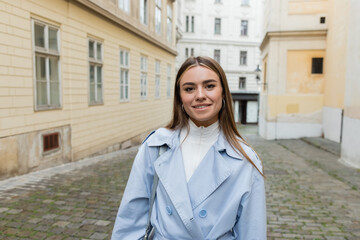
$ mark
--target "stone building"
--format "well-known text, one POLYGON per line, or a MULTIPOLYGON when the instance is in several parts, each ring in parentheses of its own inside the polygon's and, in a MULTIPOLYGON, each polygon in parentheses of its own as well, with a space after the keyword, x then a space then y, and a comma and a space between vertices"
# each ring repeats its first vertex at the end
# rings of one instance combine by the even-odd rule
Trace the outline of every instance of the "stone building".
POLYGON ((259 129, 260 135, 268 139, 297 138, 311 136, 322 136, 333 141, 341 143, 341 160, 353 166, 360 167, 360 141, 357 136, 360 132, 360 83, 359 79, 360 69, 360 29, 357 24, 360 20, 358 12, 360 8, 360 2, 355 0, 275 0, 266 2, 264 20, 264 37, 261 44, 261 53, 263 73, 263 86, 261 94, 259 129))
POLYGON ((213 58, 220 63, 224 69, 228 79, 230 89, 234 102, 234 108, 235 120, 244 124, 258 122, 258 101, 260 77, 259 75, 260 53, 259 47, 261 39, 262 9, 263 1, 247 0, 184 0, 181 13, 182 24, 181 29, 183 36, 178 42, 177 47, 179 54, 177 58, 177 67, 190 56, 208 56, 213 58))
POLYGON ((176 50, 176 2, 172 0, 39 0, 21 0, 12 1, 0 0, 0 179, 22 174, 55 165, 78 160, 93 155, 125 148, 137 143, 154 127, 163 125, 169 120, 172 102, 172 87, 174 79, 176 50))

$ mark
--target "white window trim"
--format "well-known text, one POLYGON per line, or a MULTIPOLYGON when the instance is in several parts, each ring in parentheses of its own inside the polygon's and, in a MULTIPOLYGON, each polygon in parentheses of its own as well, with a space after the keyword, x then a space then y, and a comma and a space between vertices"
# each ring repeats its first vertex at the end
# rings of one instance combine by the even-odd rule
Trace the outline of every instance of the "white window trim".
POLYGON ((248 37, 249 35, 249 20, 247 19, 241 19, 240 22, 240 36, 243 37, 248 37), (244 35, 242 35, 242 23, 243 21, 247 21, 247 26, 246 24, 247 29, 246 30, 246 34, 244 35))
POLYGON ((34 74, 33 80, 34 86, 33 84, 34 96, 34 110, 37 111, 45 110, 60 109, 62 108, 62 87, 61 60, 60 55, 61 57, 60 38, 61 40, 60 31, 60 27, 58 26, 34 19, 31 19, 32 36, 33 62, 33 76, 34 74), (36 53, 40 53, 39 55, 46 55, 46 70, 47 92, 47 96, 48 106, 37 106, 37 94, 36 81, 37 83, 36 74, 36 53), (36 47, 35 42, 35 23, 45 25, 45 35, 48 35, 48 28, 49 26, 57 29, 57 44, 58 52, 50 51, 48 48, 48 38, 44 38, 45 44, 45 49, 36 47), (49 105, 50 96, 49 71, 49 56, 55 56, 59 57, 58 61, 58 65, 59 93, 59 106, 55 106, 49 105))
MULTIPOLYGON (((120 56, 121 56, 120 52, 122 51, 127 53, 128 55, 128 66, 124 65, 121 64, 121 60, 119 64, 120 66, 120 71, 119 88, 120 94, 119 96, 120 102, 129 102, 130 100, 130 54, 129 50, 123 49, 121 47, 119 52, 120 56), (128 83, 127 83, 128 88, 128 92, 127 94, 128 98, 121 99, 121 76, 122 70, 126 70, 128 73, 128 83)), ((124 89, 124 95, 125 93, 125 87, 124 89)), ((124 88, 126 85, 126 84, 124 84, 124 88)))
POLYGON ((169 99, 171 96, 171 68, 172 68, 171 64, 167 64, 167 91, 166 95, 169 99))
POLYGON ((104 104, 104 83, 103 56, 104 58, 103 49, 103 42, 100 41, 93 38, 87 38, 87 46, 89 46, 89 42, 92 41, 94 42, 94 58, 90 58, 89 55, 89 51, 88 54, 88 88, 89 86, 88 93, 88 104, 89 106, 102 105, 104 104), (90 85, 90 66, 93 65, 94 67, 94 75, 95 87, 94 91, 95 97, 95 102, 91 102, 90 85), (102 98, 100 102, 97 98, 98 94, 97 93, 97 87, 98 81, 97 76, 97 66, 101 66, 102 71, 101 72, 102 88, 101 86, 102 95, 101 93, 102 98), (101 60, 97 59, 97 44, 101 44, 101 60))
POLYGON ((167 19, 166 23, 167 29, 167 36, 166 34, 167 41, 171 43, 173 40, 173 13, 172 15, 173 7, 169 4, 167 4, 167 19))
POLYGON ((148 17, 149 13, 148 6, 148 0, 140 0, 140 6, 139 4, 140 13, 139 18, 140 16, 140 22, 145 25, 148 25, 148 17), (142 10, 142 5, 144 5, 143 8, 142 10), (144 15, 144 16, 142 15, 143 13, 144 15))
POLYGON ((161 34, 162 28, 162 6, 161 1, 163 0, 156 0, 155 3, 155 31, 157 34, 161 34), (159 9, 160 17, 160 22, 158 23, 157 20, 157 12, 159 9), (158 30, 158 25, 156 25, 159 24, 159 28, 158 30))
POLYGON ((161 62, 159 60, 155 60, 155 99, 160 99, 161 95, 161 62), (157 64, 159 64, 159 68, 157 73, 157 71, 157 64), (158 81, 158 86, 157 83, 157 79, 158 81))
POLYGON ((142 100, 146 100, 148 95, 148 60, 147 56, 141 55, 140 60, 140 97, 142 100), (142 59, 145 59, 145 68, 142 68, 142 59), (145 86, 144 88, 143 81, 143 76, 145 76, 145 86), (144 89, 144 95, 141 95, 143 91, 144 89))
POLYGON ((118 8, 129 14, 130 12, 130 2, 132 1, 128 0, 118 0, 118 8), (122 3, 123 6, 122 7, 120 3, 122 3), (121 1, 123 2, 120 2, 121 1))

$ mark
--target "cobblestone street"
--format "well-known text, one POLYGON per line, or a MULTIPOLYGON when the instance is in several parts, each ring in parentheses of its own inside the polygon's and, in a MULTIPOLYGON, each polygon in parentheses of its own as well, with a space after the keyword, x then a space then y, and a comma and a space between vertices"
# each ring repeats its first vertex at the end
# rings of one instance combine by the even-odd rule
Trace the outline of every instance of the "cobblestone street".
MULTIPOLYGON (((115 217, 137 147, 117 152, 70 164, 50 170, 0 182, 0 239, 109 239, 115 217)), ((348 168, 338 163, 339 156, 335 153, 309 143, 315 139, 269 141, 263 140, 251 131, 245 132, 247 139, 255 148, 263 160, 265 168, 267 198, 268 232, 268 239, 327 239, 331 240, 350 239, 360 239, 360 174, 358 170, 348 168)))

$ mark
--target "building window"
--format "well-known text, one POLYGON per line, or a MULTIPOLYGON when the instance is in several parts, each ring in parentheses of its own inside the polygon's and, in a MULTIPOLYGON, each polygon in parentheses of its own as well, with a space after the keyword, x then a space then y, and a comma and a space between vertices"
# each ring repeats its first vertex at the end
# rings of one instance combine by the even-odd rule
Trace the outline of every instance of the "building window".
POLYGON ((56 133, 45 134, 41 137, 43 137, 43 151, 44 153, 52 150, 58 149, 60 148, 59 141, 59 132, 54 132, 56 133))
POLYGON ((147 57, 143 56, 141 56, 140 63, 140 69, 141 73, 140 78, 140 94, 141 98, 145 99, 147 96, 147 57))
POLYGON ((323 58, 312 58, 312 74, 323 74, 323 58))
POLYGON ((324 17, 320 17, 320 24, 325 24, 326 20, 326 18, 324 17))
POLYGON ((221 34, 221 18, 215 18, 214 30, 214 34, 221 34))
POLYGON ((215 49, 214 52, 214 60, 216 60, 219 64, 220 62, 220 50, 219 49, 215 49))
POLYGON ((172 8, 170 4, 168 4, 167 7, 167 41, 170 42, 172 41, 172 8))
POLYGON ((90 104, 99 104, 103 103, 103 91, 102 70, 103 63, 102 50, 102 43, 98 42, 97 40, 89 39, 89 100, 90 104))
POLYGON ((241 5, 248 6, 250 1, 251 0, 241 0, 241 5))
POLYGON ((194 32, 194 20, 195 22, 194 16, 191 16, 191 32, 194 32))
POLYGON ((147 7, 148 1, 146 0, 140 0, 140 19, 141 23, 146 24, 147 24, 147 18, 148 12, 147 7))
POLYGON ((129 13, 130 8, 129 5, 129 1, 131 0, 118 0, 118 7, 124 11, 128 13, 129 13))
POLYGON ((121 49, 120 52, 120 101, 128 101, 129 99, 129 52, 121 49))
POLYGON ((155 61, 155 98, 160 98, 160 61, 155 61))
POLYGON ((239 80, 239 89, 246 89, 246 78, 244 77, 240 77, 239 80))
POLYGON ((186 32, 194 32, 194 16, 186 16, 186 32), (190 21, 191 18, 191 23, 190 21))
POLYGON ((240 65, 247 65, 247 51, 240 51, 240 65))
POLYGON ((241 36, 247 36, 248 34, 248 20, 241 20, 241 36))
POLYGON ((54 26, 33 20, 33 25, 34 58, 35 66, 34 70, 35 80, 35 86, 36 109, 42 109, 57 108, 61 107, 61 95, 60 72, 60 61, 59 38, 59 29, 54 26))
MULTIPOLYGON (((189 56, 189 48, 185 48, 185 57, 188 58, 189 56)), ((190 48, 190 56, 194 56, 194 48, 190 48)))
POLYGON ((171 66, 169 63, 167 66, 167 97, 170 97, 171 95, 171 66))
POLYGON ((156 5, 155 8, 155 29, 156 33, 160 34, 161 32, 161 0, 156 0, 155 5, 156 5))

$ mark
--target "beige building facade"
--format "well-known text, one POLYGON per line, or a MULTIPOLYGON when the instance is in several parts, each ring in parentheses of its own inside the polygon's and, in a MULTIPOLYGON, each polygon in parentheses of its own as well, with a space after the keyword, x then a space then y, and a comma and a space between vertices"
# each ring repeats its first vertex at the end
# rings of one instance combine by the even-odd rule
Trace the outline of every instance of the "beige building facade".
POLYGON ((342 161, 360 167, 360 153, 354 144, 360 145, 360 141, 356 138, 354 132, 360 133, 360 128, 353 127, 350 134, 347 126, 359 124, 360 105, 358 101, 360 92, 358 74, 358 67, 360 63, 360 58, 355 49, 359 49, 360 39, 359 28, 353 24, 359 20, 355 12, 360 9, 359 2, 350 0, 275 0, 266 2, 264 28, 265 35, 261 45, 263 68, 263 89, 261 95, 259 130, 260 135, 268 139, 279 139, 323 136, 328 139, 342 144, 342 161))
POLYGON ((176 3, 172 0, 51 0, 26 0, 6 1, 0 0, 0 174, 1 179, 84 158, 88 156, 120 149, 139 143, 144 136, 155 128, 163 125, 169 120, 171 112, 176 53, 176 3))

